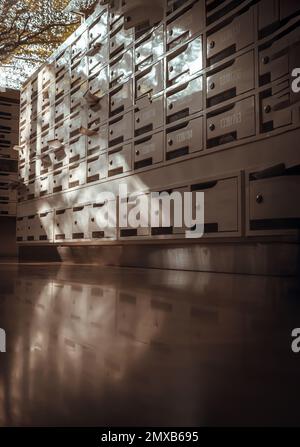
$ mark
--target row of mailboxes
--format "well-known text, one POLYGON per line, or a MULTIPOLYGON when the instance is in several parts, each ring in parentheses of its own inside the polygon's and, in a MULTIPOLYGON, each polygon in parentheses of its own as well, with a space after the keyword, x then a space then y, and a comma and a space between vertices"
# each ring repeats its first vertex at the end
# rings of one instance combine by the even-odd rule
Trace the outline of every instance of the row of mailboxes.
MULTIPOLYGON (((76 86, 89 79, 89 86, 91 91, 100 89, 105 92, 107 88, 107 79, 112 87, 123 83, 133 75, 134 68, 133 59, 133 49, 129 49, 120 55, 118 55, 109 63, 109 80, 107 77, 105 67, 101 66, 88 74, 86 59, 79 59, 75 65, 71 66, 70 73, 65 71, 59 74, 55 81, 55 103, 70 91, 75 90, 76 86)), ((202 57, 202 42, 201 38, 196 38, 172 53, 168 58, 167 77, 170 85, 187 76, 192 75, 203 68, 202 57)), ((153 66, 152 62, 156 58, 147 57, 148 63, 152 64, 148 70, 148 64, 142 63, 137 65, 138 71, 136 88, 138 97, 146 93, 155 94, 164 89, 164 72, 163 59, 153 66)), ((48 106, 52 106, 54 99, 51 85, 47 90, 43 91, 34 101, 28 103, 27 108, 23 108, 21 114, 22 117, 21 122, 25 119, 25 114, 27 122, 34 117, 48 106)), ((142 53, 137 51, 138 59, 142 58, 142 53)))
MULTIPOLYGON (((128 200, 124 199, 126 203, 126 212, 121 221, 116 220, 116 202, 101 202, 90 205, 78 205, 73 208, 67 208, 25 218, 18 218, 19 234, 24 232, 23 239, 18 240, 45 240, 45 228, 50 241, 52 233, 56 242, 67 240, 115 238, 127 239, 136 237, 140 238, 167 237, 183 237, 186 231, 196 229, 188 226, 184 219, 182 226, 174 217, 172 205, 162 208, 161 202, 159 206, 155 205, 156 217, 153 217, 152 203, 147 193, 148 201, 146 211, 142 215, 133 209, 139 205, 142 197, 140 193, 128 200), (135 212, 136 221, 129 215, 135 212), (24 228, 19 222, 26 221, 24 228), (163 214, 172 211, 169 217, 163 214), (132 222, 136 222, 136 226, 131 227, 132 222)), ((300 173, 299 164, 287 166, 283 163, 270 167, 246 172, 246 194, 245 198, 246 206, 246 234, 253 235, 258 233, 277 234, 287 230, 298 230, 300 226, 300 217, 297 205, 297 199, 300 189, 300 173), (288 196, 292 200, 285 200, 288 196)), ((194 220, 197 214, 193 210, 199 204, 196 200, 196 192, 204 192, 204 236, 239 236, 241 232, 241 201, 242 193, 240 175, 206 179, 173 190, 166 188, 169 193, 175 192, 179 194, 179 200, 184 204, 184 193, 192 192, 192 215, 194 220)), ((178 200, 173 197, 174 203, 178 200)))
MULTIPOLYGON (((135 66, 139 71, 154 62, 164 54, 166 50, 171 52, 168 58, 168 82, 172 83, 179 74, 187 70, 187 65, 191 66, 190 71, 200 70, 204 67, 203 60, 204 54, 201 37, 193 38, 198 34, 204 32, 205 26, 204 1, 200 0, 189 4, 181 10, 179 14, 167 19, 165 31, 164 24, 155 27, 143 37, 137 40, 134 46, 134 56, 131 47, 134 41, 134 30, 124 28, 124 18, 120 17, 111 25, 111 29, 104 33, 104 15, 99 15, 92 24, 87 31, 83 31, 74 42, 59 55, 53 63, 46 64, 41 70, 37 78, 27 85, 21 95, 21 106, 36 99, 37 93, 49 89, 49 85, 55 81, 57 95, 62 92, 66 92, 74 82, 88 78, 111 58, 110 81, 114 82, 122 76, 123 80, 128 77, 135 66), (173 61, 172 50, 179 51, 173 61), (163 35, 166 35, 166 49, 164 45, 163 35)), ((240 6, 230 12, 227 5, 223 13, 222 4, 218 4, 216 10, 213 5, 207 5, 208 23, 218 16, 218 21, 224 16, 224 23, 218 23, 217 30, 208 32, 206 54, 209 65, 251 45, 255 40, 255 8, 251 7, 245 10, 242 6, 247 7, 247 2, 241 2, 240 6)), ((260 29, 267 27, 274 22, 287 19, 300 12, 296 1, 283 2, 283 0, 263 0, 258 3, 258 25, 260 29)), ((279 40, 284 40, 285 36, 280 36, 279 40)), ((275 40, 273 49, 277 45, 275 40)))
MULTIPOLYGON (((66 136, 65 125, 54 129, 54 143, 48 142, 41 147, 41 153, 39 157, 30 161, 28 170, 29 180, 52 171, 86 159, 86 157, 94 156, 102 152, 108 152, 108 175, 111 176, 132 170, 132 162, 135 170, 165 160, 169 160, 203 150, 205 146, 204 135, 205 120, 203 116, 201 116, 172 123, 165 130, 160 130, 161 124, 158 113, 162 107, 161 99, 156 100, 142 108, 135 113, 135 124, 133 124, 133 114, 129 112, 111 121, 109 126, 99 126, 95 132, 90 135, 82 135, 77 127, 66 136), (133 125, 135 134, 133 159, 131 153, 133 125), (50 144, 59 144, 49 151, 50 144)), ((255 102, 252 96, 220 108, 208 115, 206 122, 207 148, 214 148, 226 144, 236 142, 255 135, 256 131, 255 120, 255 102)))
MULTIPOLYGON (((204 134, 204 126, 206 125, 206 145, 208 149, 230 144, 256 135, 255 114, 255 98, 251 96, 231 103, 225 106, 220 106, 207 115, 206 124, 202 116, 193 117, 175 122, 171 121, 166 130, 166 135, 160 128, 163 124, 161 120, 161 112, 163 108, 163 98, 159 96, 150 101, 146 98, 138 103, 139 105, 134 114, 130 111, 111 120, 109 125, 99 126, 85 135, 80 132, 79 125, 81 121, 80 116, 74 118, 70 126, 63 124, 51 130, 54 132, 47 135, 40 146, 40 155, 36 161, 37 140, 31 140, 29 147, 29 160, 33 167, 32 175, 37 176, 82 160, 87 156, 95 155, 100 152, 107 151, 118 154, 123 154, 122 144, 131 146, 132 135, 135 134, 134 147, 134 165, 135 169, 164 160, 164 152, 167 160, 205 149, 204 134), (59 147, 49 150, 50 138, 59 143, 59 147)), ((292 125, 296 122, 297 115, 296 110, 290 107, 290 95, 288 82, 280 82, 276 90, 276 86, 261 93, 260 108, 261 133, 282 127, 292 125)), ((131 166, 123 166, 122 173, 131 170, 131 166)), ((20 160, 24 162, 24 154, 20 160)))
MULTIPOLYGON (((253 59, 254 55, 251 51, 227 63, 206 76, 207 106, 213 105, 221 101, 242 93, 254 88, 254 66, 253 59)), ((291 66, 297 64, 296 56, 298 53, 290 43, 298 36, 298 28, 291 32, 280 37, 278 46, 274 43, 271 47, 263 48, 260 53, 260 73, 261 79, 266 79, 266 75, 270 74, 272 81, 290 72, 291 66), (294 52, 295 57, 291 57, 288 52, 294 52), (282 54, 282 49, 286 48, 287 53, 282 54), (273 54, 280 56, 274 58, 273 54)), ((176 88, 176 83, 180 80, 179 89, 183 89, 182 94, 186 102, 190 102, 186 95, 196 87, 196 81, 193 79, 187 83, 187 89, 182 88, 185 84, 181 83, 186 75, 191 76, 202 68, 201 63, 201 58, 196 57, 199 37, 191 41, 185 46, 173 52, 167 58, 167 81, 176 88), (191 86, 194 81, 194 88, 191 86)), ((27 123, 21 126, 21 141, 26 140, 42 131, 44 127, 65 118, 79 101, 84 105, 83 97, 84 84, 73 89, 69 95, 59 96, 55 103, 54 113, 51 107, 43 109, 39 120, 32 119, 37 110, 32 111, 30 129, 28 123, 28 116, 24 122, 21 111, 21 123, 27 123)), ((110 66, 110 83, 116 81, 117 88, 109 94, 109 107, 111 115, 125 110, 133 105, 133 84, 131 79, 126 81, 127 77, 132 75, 132 70, 127 65, 127 51, 110 66)), ((164 75, 163 60, 137 73, 135 80, 136 100, 147 94, 154 95, 164 90, 164 75)), ((107 67, 105 67, 92 78, 86 86, 93 94, 108 91, 109 81, 107 67)), ((108 119, 107 97, 101 99, 99 110, 101 110, 101 120, 108 119)), ((201 108, 201 99, 198 85, 196 90, 199 95, 199 102, 201 108)), ((168 99, 172 94, 172 89, 167 92, 168 99)), ((63 85, 61 93, 65 94, 65 85, 63 85)))
MULTIPOLYGON (((33 138, 28 143, 21 146, 19 153, 20 163, 29 162, 38 156, 39 162, 43 167, 42 171, 36 171, 35 176, 69 164, 101 151, 129 142, 133 137, 138 138, 144 135, 158 131, 164 124, 164 99, 163 94, 153 98, 144 97, 137 100, 135 110, 111 118, 108 124, 97 125, 97 120, 92 121, 93 114, 86 115, 85 110, 80 108, 76 109, 73 115, 50 129, 46 128, 41 135, 33 138), (57 147, 51 147, 53 139, 57 147)), ((238 101, 232 102, 224 107, 219 103, 219 107, 208 113, 206 122, 207 128, 207 147, 210 148, 240 140, 256 134, 255 119, 255 101, 253 96, 238 101)), ((170 134, 180 128, 186 128, 186 133, 180 133, 181 143, 186 142, 188 135, 194 132, 193 128, 198 126, 198 133, 196 138, 199 142, 198 148, 192 149, 185 148, 185 154, 204 148, 204 144, 202 136, 204 123, 202 118, 189 118, 186 113, 195 113, 202 106, 201 101, 197 102, 187 111, 184 92, 191 90, 191 96, 194 87, 202 85, 202 77, 191 80, 182 90, 171 91, 166 99, 166 117, 168 124, 166 129, 167 139, 167 154, 182 148, 172 144, 174 140, 170 134), (179 124, 175 122, 180 119, 179 124)), ((270 88, 260 93, 260 131, 264 133, 274 129, 294 124, 298 121, 296 102, 292 97, 288 80, 280 80, 270 88)), ((9 140, 6 145, 8 152, 11 146, 9 140)), ((196 98, 201 96, 200 90, 196 98)), ((211 77, 207 82, 213 82, 211 77)))
MULTIPOLYGON (((238 58, 225 68, 221 67, 218 72, 207 76, 207 97, 208 105, 216 103, 221 100, 230 98, 227 93, 234 91, 234 95, 243 93, 254 87, 253 51, 238 58)), ((108 120, 108 98, 105 94, 101 99, 96 110, 82 99, 84 88, 76 88, 70 95, 63 96, 55 103, 54 110, 50 107, 44 110, 37 120, 31 122, 31 129, 26 126, 24 130, 26 134, 21 130, 21 140, 27 140, 34 129, 34 125, 37 133, 43 132, 48 127, 64 119, 70 114, 70 110, 80 103, 80 107, 88 112, 91 122, 97 116, 101 122, 108 120)), ((202 109, 203 105, 203 85, 202 76, 189 81, 167 92, 167 118, 190 108, 192 113, 202 109)), ((136 102, 146 95, 155 96, 164 89, 163 76, 163 66, 161 61, 136 77, 136 102)), ((109 109, 111 115, 122 112, 134 105, 133 89, 133 80, 129 80, 112 91, 109 96, 109 109)), ((98 92, 92 81, 90 88, 92 96, 98 92)), ((104 91, 108 88, 108 81, 104 73, 105 84, 104 91)), ((95 78, 98 84, 99 79, 95 78)))
MULTIPOLYGON (((54 124, 62 126, 62 122, 67 119, 72 111, 78 108, 81 110, 80 116, 81 124, 85 124, 86 118, 88 126, 94 123, 105 122, 111 116, 124 112, 134 106, 133 89, 133 82, 131 78, 125 83, 119 86, 108 95, 101 97, 96 108, 88 104, 83 100, 83 90, 80 86, 73 90, 70 95, 62 96, 55 104, 54 109, 50 107, 45 109, 35 120, 31 120, 30 128, 27 124, 21 128, 21 144, 51 128, 54 124)), ((206 78, 206 89, 207 105, 212 106, 230 98, 246 92, 254 87, 253 51, 239 57, 212 74, 208 74, 206 78)), ((203 109, 203 77, 199 76, 168 90, 166 98, 166 117, 168 123, 197 112, 203 109)), ((136 99, 135 104, 137 112, 141 105, 149 103, 149 114, 150 107, 155 108, 163 97, 155 98, 163 89, 161 62, 144 71, 136 80, 136 99)), ((160 105, 154 118, 163 125, 164 112, 160 105)), ((137 117, 135 134, 144 126, 139 123, 141 117, 137 117)), ((160 126, 153 125, 153 129, 160 126)))
MULTIPOLYGON (((127 239, 137 237, 184 237, 187 231, 199 231, 203 230, 204 236, 215 235, 240 235, 240 205, 241 195, 240 191, 241 185, 239 176, 222 179, 211 179, 207 181, 196 183, 184 187, 173 189, 168 189, 168 193, 171 194, 170 203, 163 208, 164 198, 155 203, 148 195, 148 200, 151 204, 148 209, 149 213, 142 214, 139 210, 139 220, 140 227, 136 228, 119 228, 119 237, 127 239), (185 197, 185 193, 192 193, 191 209, 190 207, 191 214, 190 218, 195 220, 188 222, 185 220, 188 216, 184 215, 185 197), (196 192, 204 192, 204 221, 200 212, 197 216, 196 208, 201 206, 198 197, 196 198, 196 192), (174 212, 176 206, 180 207, 181 212, 176 216, 174 212), (195 227, 197 222, 198 228, 195 227)), ((134 212, 134 208, 140 205, 142 199, 138 196, 127 203, 127 215, 130 221, 130 212, 134 212)))
MULTIPOLYGON (((203 84, 202 77, 197 77, 175 89, 168 92, 166 100, 166 109, 167 121, 171 122, 175 120, 202 110, 203 106, 203 84)), ((146 77, 137 81, 138 87, 141 87, 142 94, 136 99, 136 111, 134 120, 135 124, 134 135, 142 134, 144 129, 151 131, 163 125, 164 113, 164 102, 163 95, 151 98, 143 94, 152 90, 147 87, 146 77)), ((80 104, 76 107, 74 106, 75 111, 70 118, 66 118, 66 113, 67 109, 65 101, 59 102, 55 109, 56 123, 55 138, 60 138, 58 134, 61 132, 64 137, 66 129, 69 125, 74 128, 86 125, 90 125, 103 121, 99 117, 103 113, 107 120, 107 102, 108 98, 103 98, 100 102, 100 112, 92 109, 88 110, 80 104), (68 120, 68 125, 64 120, 68 120)), ((109 99, 111 113, 127 110, 132 107, 133 102, 132 93, 132 80, 112 92, 109 99)), ((113 145, 119 134, 123 134, 123 142, 132 136, 132 124, 131 111, 122 116, 118 116, 115 120, 111 119, 109 129, 109 146, 113 145)), ((224 81, 217 82, 214 74, 207 79, 207 89, 213 90, 212 85, 214 85, 216 95, 212 97, 212 93, 208 93, 208 97, 214 98, 221 94, 221 86, 225 86, 227 78, 227 69, 225 69, 223 76, 224 81)), ((53 122, 50 108, 41 116, 41 129, 48 138, 49 141, 52 137, 50 128, 47 136, 46 132, 53 122)), ((250 85, 253 80, 250 73, 247 80, 245 75, 244 87, 241 92, 247 91, 250 85)), ((247 63, 242 71, 238 68, 235 72, 237 78, 242 77, 248 66, 247 63)), ((241 62, 251 60, 252 54, 241 56, 241 62)), ((229 91, 234 83, 227 81, 229 91)), ((44 143, 48 140, 42 138, 41 147, 44 147, 44 143)), ((240 67, 238 61, 236 67, 240 67)), ((21 141, 25 140, 21 135, 21 141)))
POLYGON ((116 215, 115 209, 115 205, 108 203, 94 203, 96 204, 63 209, 54 211, 49 211, 24 217, 17 217, 17 241, 42 241, 57 242, 75 239, 116 239, 116 225, 113 221, 116 215))
POLYGON ((53 241, 53 212, 49 211, 43 213, 30 215, 25 217, 17 217, 16 228, 16 236, 18 242, 27 241, 53 241))
MULTIPOLYGON (((116 202, 102 202, 91 205, 79 205, 73 208, 62 209, 41 214, 37 214, 27 217, 19 218, 17 224, 19 241, 45 240, 45 231, 48 236, 48 240, 52 241, 51 235, 54 234, 54 242, 78 239, 98 239, 109 238, 116 239, 117 233, 120 238, 170 236, 184 237, 187 227, 183 221, 181 226, 174 217, 174 209, 167 207, 163 209, 161 205, 157 208, 159 215, 153 222, 150 217, 155 211, 151 209, 152 201, 148 202, 149 207, 145 222, 142 217, 138 218, 138 228, 129 226, 127 218, 140 201, 138 195, 126 203, 126 215, 122 217, 122 222, 117 222, 116 202), (171 212, 169 223, 166 219, 165 213, 171 212)), ((205 207, 204 230, 206 234, 237 234, 240 229, 239 215, 240 211, 240 180, 238 176, 229 178, 213 180, 194 184, 173 190, 180 194, 180 199, 184 200, 183 192, 193 192, 193 207, 199 206, 195 197, 196 192, 204 191, 205 207)))

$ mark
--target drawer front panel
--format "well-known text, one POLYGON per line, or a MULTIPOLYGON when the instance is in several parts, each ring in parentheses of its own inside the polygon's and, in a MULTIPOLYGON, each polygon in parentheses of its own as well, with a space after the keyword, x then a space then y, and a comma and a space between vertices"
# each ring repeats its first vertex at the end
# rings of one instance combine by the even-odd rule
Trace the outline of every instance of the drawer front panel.
POLYGON ((180 125, 173 130, 173 128, 168 130, 166 146, 166 158, 169 159, 176 158, 180 156, 195 152, 203 150, 203 117, 199 117, 180 125))
POLYGON ((163 132, 158 132, 160 133, 155 134, 150 137, 143 139, 135 141, 134 152, 134 168, 137 169, 163 161, 164 147, 164 136, 163 132))
POLYGON ((255 102, 253 96, 237 102, 233 105, 227 111, 208 118, 207 121, 207 126, 208 148, 212 147, 249 137, 255 134, 255 102))

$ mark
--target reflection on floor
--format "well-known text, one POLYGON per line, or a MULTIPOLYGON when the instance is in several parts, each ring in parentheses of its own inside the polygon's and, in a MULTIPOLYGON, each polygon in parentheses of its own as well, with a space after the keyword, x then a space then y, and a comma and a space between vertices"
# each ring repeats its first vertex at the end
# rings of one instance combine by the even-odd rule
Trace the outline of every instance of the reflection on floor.
POLYGON ((96 266, 0 264, 0 325, 7 333, 7 353, 0 353, 0 425, 98 425, 102 426, 127 425, 193 426, 226 424, 300 425, 300 416, 297 406, 300 402, 299 378, 300 356, 291 352, 291 330, 300 326, 299 284, 292 278, 257 277, 188 272, 133 269, 101 268, 96 266))

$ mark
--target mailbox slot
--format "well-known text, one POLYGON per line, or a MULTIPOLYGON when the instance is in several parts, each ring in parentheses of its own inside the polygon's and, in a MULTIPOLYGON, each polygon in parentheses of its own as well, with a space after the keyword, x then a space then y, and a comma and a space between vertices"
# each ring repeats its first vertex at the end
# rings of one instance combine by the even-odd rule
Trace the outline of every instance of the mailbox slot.
POLYGON ((192 120, 185 122, 173 127, 167 129, 166 154, 166 159, 168 160, 189 154, 195 152, 203 150, 203 117, 199 117, 192 120))
POLYGON ((95 203, 90 207, 89 222, 89 239, 116 239, 117 232, 116 227, 116 201, 108 201, 104 201, 95 203))
POLYGON ((109 147, 122 143, 126 141, 132 137, 132 131, 133 127, 132 118, 132 112, 130 112, 110 122, 109 127, 109 147))
POLYGON ((254 53, 252 51, 238 57, 212 72, 207 77, 207 106, 210 107, 244 93, 254 88, 254 53))
POLYGON ((138 169, 161 162, 163 160, 164 148, 164 132, 160 132, 147 137, 135 141, 134 148, 134 169, 138 169))
POLYGON ((201 75, 173 89, 168 92, 166 97, 167 117, 167 122, 170 123, 175 121, 189 116, 203 109, 203 79, 201 75))
POLYGON ((132 78, 126 82, 110 93, 110 115, 114 115, 125 111, 133 106, 133 83, 132 78))
POLYGON ((163 65, 163 61, 159 61, 159 62, 143 71, 143 73, 136 75, 136 97, 139 98, 146 94, 153 96, 157 94, 163 90, 164 86, 163 65))
POLYGON ((230 143, 255 135, 255 104, 254 97, 249 97, 213 113, 208 115, 207 122, 207 147, 212 148, 224 144, 230 143))
POLYGON ((88 239, 88 234, 89 214, 89 210, 88 206, 78 206, 73 208, 73 212, 72 233, 72 239, 88 239))
POLYGON ((102 179, 107 177, 108 171, 108 158, 107 154, 102 154, 92 158, 87 161, 87 183, 91 183, 102 179))
POLYGON ((85 184, 86 180, 86 163, 85 161, 69 167, 69 188, 77 187, 78 186, 85 184))
POLYGON ((282 233, 287 230, 298 230, 300 227, 300 209, 298 204, 300 191, 300 165, 296 165, 288 167, 283 163, 264 170, 250 173, 248 175, 248 193, 249 227, 250 231, 270 231, 278 233, 282 233))
POLYGON ((152 99, 146 96, 136 101, 137 109, 136 107, 134 119, 135 136, 139 136, 147 132, 150 132, 155 130, 163 125, 164 109, 164 98, 162 95, 152 99))
POLYGON ((205 2, 202 0, 198 0, 192 4, 187 7, 186 10, 181 10, 167 25, 167 45, 169 50, 184 42, 203 30, 205 26, 205 2))
POLYGON ((186 44, 181 46, 167 57, 167 79, 168 85, 172 85, 185 80, 202 69, 203 69, 203 60, 202 37, 200 36, 186 44))
POLYGON ((227 24, 227 21, 219 26, 219 30, 207 36, 207 57, 209 65, 213 64, 248 46, 254 42, 254 9, 250 8, 248 11, 233 16, 227 24))
POLYGON ((113 150, 108 153, 108 177, 110 177, 127 172, 131 171, 132 167, 132 144, 127 144, 113 150))
POLYGON ((62 209, 56 211, 55 214, 54 237, 54 241, 56 242, 64 240, 68 240, 72 239, 72 209, 62 209))

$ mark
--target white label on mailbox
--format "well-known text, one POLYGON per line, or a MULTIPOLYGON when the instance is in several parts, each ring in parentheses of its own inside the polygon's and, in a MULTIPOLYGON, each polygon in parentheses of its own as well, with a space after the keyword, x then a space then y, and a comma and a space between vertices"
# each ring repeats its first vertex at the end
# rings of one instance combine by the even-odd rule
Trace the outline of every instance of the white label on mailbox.
POLYGON ((243 113, 239 112, 222 119, 221 119, 220 123, 220 127, 223 129, 225 129, 229 127, 231 127, 236 124, 240 124, 242 121, 242 114, 243 113))
POLYGON ((176 141, 179 143, 189 140, 191 140, 193 136, 193 131, 192 129, 179 133, 176 137, 176 141))

